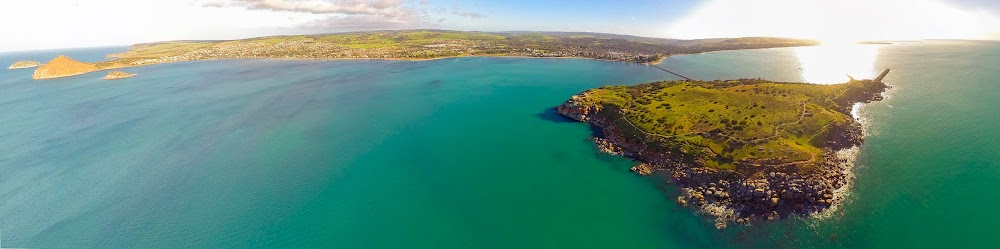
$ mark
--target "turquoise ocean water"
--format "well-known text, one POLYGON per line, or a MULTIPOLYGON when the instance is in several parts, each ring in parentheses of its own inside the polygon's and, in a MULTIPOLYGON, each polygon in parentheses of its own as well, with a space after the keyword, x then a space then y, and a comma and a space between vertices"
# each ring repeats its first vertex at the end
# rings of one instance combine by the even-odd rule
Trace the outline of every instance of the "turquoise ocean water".
MULTIPOLYGON (((100 73, 46 81, 30 81, 31 70, 0 71, 0 247, 55 248, 245 248, 720 248, 743 247, 780 248, 900 248, 999 247, 1000 164, 1000 42, 934 41, 862 48, 848 58, 821 60, 823 53, 800 48, 731 51, 671 57, 661 65, 698 79, 757 78, 828 83, 845 73, 864 78, 882 67, 894 69, 886 80, 892 87, 884 101, 864 106, 859 112, 869 135, 858 155, 854 190, 845 206, 825 219, 795 219, 716 230, 710 221, 674 204, 674 188, 631 174, 627 159, 595 153, 588 126, 563 119, 549 109, 582 90, 607 84, 633 84, 676 77, 643 65, 572 59, 467 58, 426 61, 287 61, 253 60, 190 62, 127 69, 138 77, 104 82, 100 73)), ((27 59, 45 61, 59 53, 90 62, 122 48, 0 53, 0 64, 27 59)))

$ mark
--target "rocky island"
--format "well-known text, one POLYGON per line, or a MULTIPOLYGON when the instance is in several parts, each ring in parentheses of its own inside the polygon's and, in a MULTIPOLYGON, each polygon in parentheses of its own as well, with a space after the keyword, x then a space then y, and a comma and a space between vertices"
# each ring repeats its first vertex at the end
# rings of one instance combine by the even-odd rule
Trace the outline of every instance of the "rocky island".
POLYGON ((575 96, 556 108, 561 115, 595 126, 599 132, 594 139, 602 151, 627 156, 641 163, 631 169, 638 174, 656 177, 679 187, 677 202, 684 206, 692 206, 700 212, 716 217, 716 226, 720 228, 731 222, 743 223, 801 215, 817 214, 840 204, 851 180, 849 158, 844 154, 849 149, 860 145, 863 139, 861 126, 850 114, 855 103, 881 100, 881 93, 888 87, 880 81, 888 71, 875 80, 853 80, 845 84, 823 85, 772 82, 756 79, 716 81, 663 81, 631 86, 608 86, 589 90, 575 96))
POLYGON ((42 79, 47 79, 78 75, 100 70, 101 69, 93 64, 76 61, 66 56, 60 55, 47 63, 38 67, 33 74, 32 78, 37 80, 42 79))
POLYGON ((113 71, 108 73, 105 77, 102 78, 105 80, 113 80, 133 77, 137 74, 133 74, 120 71, 113 71))
POLYGON ((276 36, 224 41, 172 41, 132 45, 128 51, 110 55, 111 60, 93 63, 66 63, 43 66, 35 79, 45 79, 70 76, 95 71, 175 62, 226 59, 374 59, 419 60, 468 56, 568 57, 639 63, 655 63, 670 55, 725 50, 818 45, 817 41, 794 39, 762 37, 686 40, 666 39, 593 33, 533 32, 473 32, 434 30, 407 30, 403 31, 381 31, 312 35, 276 36))
POLYGON ((33 61, 17 61, 9 66, 8 69, 20 69, 37 67, 43 64, 39 63, 41 62, 33 61))

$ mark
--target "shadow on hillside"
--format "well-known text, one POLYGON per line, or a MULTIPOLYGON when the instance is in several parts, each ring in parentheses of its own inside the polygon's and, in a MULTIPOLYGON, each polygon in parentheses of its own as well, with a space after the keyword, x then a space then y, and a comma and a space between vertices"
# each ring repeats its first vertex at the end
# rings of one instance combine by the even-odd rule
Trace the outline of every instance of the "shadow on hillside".
POLYGON ((540 119, 557 123, 577 123, 577 121, 564 116, 560 114, 556 111, 554 107, 550 108, 546 108, 543 112, 535 114, 536 117, 540 119))

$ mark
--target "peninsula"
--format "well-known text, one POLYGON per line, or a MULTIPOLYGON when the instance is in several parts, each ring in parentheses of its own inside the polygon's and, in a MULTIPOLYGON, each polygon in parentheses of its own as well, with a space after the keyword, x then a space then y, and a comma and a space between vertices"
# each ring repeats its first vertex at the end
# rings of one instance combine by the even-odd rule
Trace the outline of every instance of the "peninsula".
POLYGON ((224 41, 172 41, 132 45, 128 51, 110 55, 111 60, 87 64, 93 67, 62 68, 59 64, 47 66, 45 73, 36 73, 34 79, 48 79, 76 75, 96 71, 186 61, 229 59, 379 59, 418 60, 467 56, 571 57, 638 63, 655 63, 670 55, 725 50, 818 45, 817 41, 780 38, 757 37, 722 39, 680 40, 593 33, 527 32, 475 32, 432 30, 401 30, 312 35, 276 36, 224 41))
POLYGON ((889 70, 875 80, 854 80, 843 84, 821 85, 798 83, 782 83, 756 79, 716 81, 663 81, 631 86, 608 86, 589 90, 575 96, 556 108, 562 115, 595 126, 600 132, 595 139, 602 151, 627 156, 641 162, 632 170, 642 175, 649 175, 677 185, 681 189, 677 202, 716 217, 720 229, 730 222, 747 223, 755 220, 776 219, 795 214, 804 215, 817 213, 839 205, 850 181, 850 166, 843 152, 862 143, 862 127, 850 114, 855 103, 882 100, 881 93, 888 87, 880 81, 889 70))
POLYGON ((7 68, 10 69, 20 69, 37 67, 43 64, 39 63, 41 62, 33 61, 19 61, 12 64, 7 68))

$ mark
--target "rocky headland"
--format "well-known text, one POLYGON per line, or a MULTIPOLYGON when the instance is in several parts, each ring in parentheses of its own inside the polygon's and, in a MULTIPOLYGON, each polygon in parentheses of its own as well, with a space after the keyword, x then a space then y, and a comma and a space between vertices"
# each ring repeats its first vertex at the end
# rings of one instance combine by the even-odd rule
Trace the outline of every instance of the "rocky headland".
POLYGON ((720 229, 733 222, 747 224, 754 221, 778 219, 794 215, 810 215, 821 214, 841 204, 852 180, 850 150, 862 144, 863 138, 862 126, 849 114, 854 103, 881 100, 881 93, 888 87, 879 81, 865 80, 830 86, 795 83, 775 83, 756 80, 700 82, 683 81, 651 83, 627 87, 604 87, 590 90, 575 96, 556 108, 561 115, 595 126, 600 132, 594 139, 599 149, 605 152, 629 157, 640 162, 631 170, 638 174, 656 178, 679 187, 680 191, 675 196, 678 203, 714 217, 720 229), (782 109, 768 101, 780 104, 783 98, 788 103, 800 103, 801 108, 782 109))
POLYGON ((17 61, 9 66, 8 69, 20 69, 37 67, 43 64, 39 63, 41 62, 33 61, 17 61))
POLYGON ((47 63, 37 68, 32 77, 34 80, 50 79, 70 76, 83 74, 100 70, 100 68, 94 64, 81 62, 75 60, 64 55, 60 55, 47 63))
POLYGON ((113 71, 108 73, 105 77, 102 78, 105 80, 113 80, 133 77, 137 74, 133 74, 120 71, 113 71))

